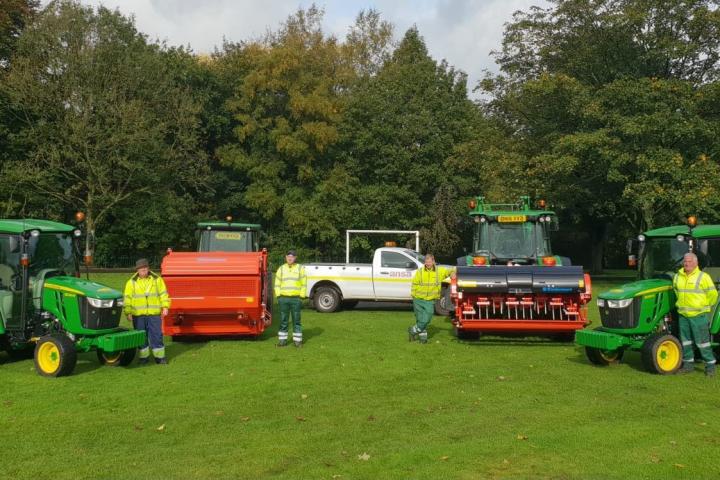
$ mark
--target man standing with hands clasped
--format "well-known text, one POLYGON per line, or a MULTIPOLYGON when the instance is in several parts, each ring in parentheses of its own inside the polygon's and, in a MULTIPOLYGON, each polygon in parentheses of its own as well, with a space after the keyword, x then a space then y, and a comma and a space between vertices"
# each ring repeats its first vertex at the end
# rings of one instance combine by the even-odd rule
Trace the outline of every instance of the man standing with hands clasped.
POLYGON ((170 299, 163 279, 155 273, 150 271, 148 260, 139 258, 136 263, 136 273, 127 281, 124 291, 124 312, 128 320, 132 322, 135 329, 145 331, 147 335, 146 343, 139 350, 139 364, 148 364, 151 347, 156 364, 167 364, 163 339, 161 317, 167 315, 170 304, 170 299))
POLYGON ((430 323, 434 313, 434 304, 436 300, 440 298, 442 282, 447 276, 455 277, 457 269, 438 266, 435 263, 434 255, 431 253, 426 253, 424 261, 424 266, 416 271, 412 281, 411 294, 416 322, 416 324, 408 328, 409 340, 414 341, 417 337, 421 343, 427 343, 427 327, 430 323))
POLYGON ((307 282, 305 268, 296 262, 296 254, 294 250, 289 250, 285 258, 286 263, 277 270, 274 281, 274 292, 277 297, 281 316, 278 334, 278 347, 283 347, 287 345, 290 314, 292 315, 293 325, 293 342, 296 347, 302 347, 302 336, 301 315, 302 299, 306 297, 307 282))
POLYGON ((709 315, 717 300, 718 294, 713 281, 709 275, 699 269, 697 256, 693 253, 685 253, 683 260, 683 267, 674 275, 673 284, 677 299, 676 305, 679 319, 680 334, 683 352, 683 365, 679 373, 689 373, 694 371, 694 355, 693 344, 697 347, 705 364, 705 376, 714 376, 716 371, 716 360, 712 352, 709 328, 709 315))

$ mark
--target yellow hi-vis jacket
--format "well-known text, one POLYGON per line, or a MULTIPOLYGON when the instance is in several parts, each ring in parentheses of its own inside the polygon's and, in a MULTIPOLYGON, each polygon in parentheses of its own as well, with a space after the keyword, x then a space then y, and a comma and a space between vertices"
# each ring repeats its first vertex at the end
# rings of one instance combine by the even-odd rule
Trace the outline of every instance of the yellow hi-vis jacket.
POLYGON ((688 275, 682 267, 675 275, 673 279, 673 285, 677 298, 676 306, 679 314, 688 317, 694 317, 702 314, 709 313, 716 302, 718 297, 718 293, 711 277, 697 267, 688 275))
POLYGON ((429 270, 424 266, 417 270, 413 277, 411 289, 411 296, 416 299, 427 300, 429 301, 439 299, 442 286, 442 281, 453 273, 455 269, 438 266, 436 265, 434 269, 429 270))
POLYGON ((136 274, 131 277, 126 283, 124 291, 124 308, 123 310, 126 315, 141 316, 148 315, 160 315, 162 308, 170 308, 170 300, 166 286, 162 278, 151 271, 147 278, 141 278, 136 274))
POLYGON ((274 280, 274 295, 277 296, 306 298, 307 279, 304 267, 298 263, 291 265, 285 263, 276 272, 274 280))

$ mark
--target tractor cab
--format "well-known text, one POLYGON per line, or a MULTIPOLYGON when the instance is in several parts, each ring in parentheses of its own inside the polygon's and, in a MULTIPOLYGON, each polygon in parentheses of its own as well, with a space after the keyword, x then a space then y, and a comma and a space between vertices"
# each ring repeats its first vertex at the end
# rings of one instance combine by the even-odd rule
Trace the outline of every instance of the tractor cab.
POLYGON ((457 260, 459 265, 569 265, 569 260, 553 256, 550 243, 550 232, 558 230, 558 221, 554 212, 546 210, 544 201, 540 200, 538 209, 531 208, 529 196, 522 196, 518 202, 513 204, 492 204, 484 202, 484 197, 480 196, 470 200, 468 205, 470 209, 469 214, 475 223, 472 248, 472 253, 457 260))
POLYGON ((197 252, 259 252, 259 239, 261 231, 261 226, 257 224, 236 223, 230 221, 226 222, 198 222, 196 231, 198 243, 197 252))
POLYGON ((676 225, 657 229, 646 232, 638 236, 639 256, 638 275, 639 279, 665 278, 670 279, 681 267, 685 253, 692 252, 697 255, 700 268, 711 276, 716 284, 720 282, 720 227, 713 225, 700 225, 691 229, 686 225, 676 225))

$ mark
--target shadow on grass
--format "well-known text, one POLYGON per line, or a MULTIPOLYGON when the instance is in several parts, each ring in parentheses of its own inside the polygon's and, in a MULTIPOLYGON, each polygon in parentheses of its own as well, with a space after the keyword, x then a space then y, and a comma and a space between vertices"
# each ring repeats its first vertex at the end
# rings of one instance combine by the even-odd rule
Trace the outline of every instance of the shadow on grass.
POLYGON ((611 368, 618 365, 627 365, 631 368, 639 372, 648 373, 643 364, 641 359, 640 352, 632 351, 626 351, 624 354, 622 359, 618 362, 607 366, 597 365, 590 362, 585 353, 584 347, 575 347, 575 355, 566 358, 570 363, 580 364, 600 369, 611 368))

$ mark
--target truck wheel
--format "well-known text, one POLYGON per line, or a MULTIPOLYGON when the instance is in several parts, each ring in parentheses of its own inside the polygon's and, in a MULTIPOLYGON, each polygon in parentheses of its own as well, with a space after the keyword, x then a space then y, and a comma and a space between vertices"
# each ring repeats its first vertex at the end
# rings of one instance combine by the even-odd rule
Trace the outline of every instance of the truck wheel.
POLYGON ((480 331, 469 331, 461 329, 454 325, 453 329, 454 335, 460 340, 478 340, 480 337, 480 331))
POLYGON ((675 336, 663 333, 658 333, 648 337, 643 344, 641 354, 643 364, 648 371, 662 375, 673 374, 679 369, 682 363, 682 347, 680 342, 675 336))
POLYGON ((441 316, 449 316, 454 309, 453 303, 450 297, 450 291, 447 287, 441 291, 441 297, 435 301, 434 308, 435 314, 441 316))
POLYGON ((100 349, 96 351, 99 362, 102 364, 110 366, 126 366, 130 364, 135 357, 137 349, 130 349, 117 352, 106 352, 100 349))
POLYGON ((37 372, 41 375, 47 377, 55 377, 66 376, 72 373, 77 361, 77 352, 74 343, 65 335, 56 333, 56 334, 47 335, 40 338, 36 345, 34 355, 34 361, 37 372))
POLYGON ((612 350, 606 350, 590 347, 586 347, 586 355, 590 362, 596 365, 603 366, 607 366, 614 363, 618 363, 622 358, 624 353, 624 349, 612 350))
POLYGON ((341 304, 340 294, 334 287, 319 287, 315 293, 313 299, 314 308, 321 313, 332 313, 338 310, 341 304))

